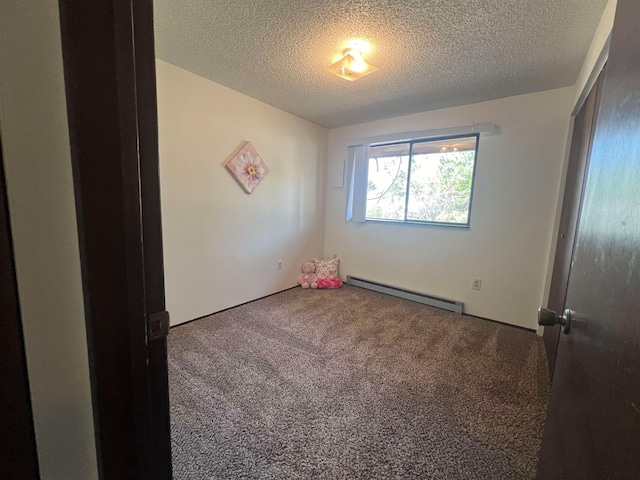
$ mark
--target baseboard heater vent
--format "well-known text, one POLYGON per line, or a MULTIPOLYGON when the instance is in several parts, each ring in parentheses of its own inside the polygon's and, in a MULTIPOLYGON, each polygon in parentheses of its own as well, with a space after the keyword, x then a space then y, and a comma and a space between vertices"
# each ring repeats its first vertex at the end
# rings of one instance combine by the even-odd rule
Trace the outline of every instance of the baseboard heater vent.
POLYGON ((446 310, 461 314, 463 313, 464 302, 455 301, 429 295, 404 289, 375 282, 351 276, 347 276, 347 284, 371 290, 400 298, 416 302, 446 310))

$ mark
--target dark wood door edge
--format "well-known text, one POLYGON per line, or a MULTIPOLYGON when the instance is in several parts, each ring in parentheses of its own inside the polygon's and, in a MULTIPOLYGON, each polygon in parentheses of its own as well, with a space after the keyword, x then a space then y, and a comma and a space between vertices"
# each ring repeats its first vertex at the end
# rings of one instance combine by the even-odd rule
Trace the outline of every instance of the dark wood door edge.
POLYGON ((159 304, 164 310, 164 285, 156 276, 162 272, 161 238, 154 241, 152 236, 160 232, 157 138, 152 10, 152 0, 102 0, 91 2, 80 0, 60 0, 60 10, 65 78, 79 235, 94 411, 100 477, 104 479, 143 478, 171 478, 168 419, 168 392, 166 382, 166 339, 147 344, 146 318, 159 304))
MULTIPOLYGON (((144 243, 144 256, 145 308, 148 316, 153 313, 165 311, 165 295, 159 171, 158 131, 156 81, 153 17, 153 3, 150 1, 134 2, 133 17, 135 26, 134 33, 137 103, 138 107, 138 143, 139 147, 142 212, 142 223, 144 243)), ((148 388, 150 416, 149 432, 151 461, 149 466, 151 477, 159 480, 172 478, 168 382, 167 341, 165 336, 149 342, 147 354, 148 364, 148 388)))
POLYGON ((1 140, 0 142, 0 373, 0 428, 3 438, 0 442, 0 478, 10 478, 16 480, 39 478, 39 472, 26 358, 18 292, 5 178, 1 140))

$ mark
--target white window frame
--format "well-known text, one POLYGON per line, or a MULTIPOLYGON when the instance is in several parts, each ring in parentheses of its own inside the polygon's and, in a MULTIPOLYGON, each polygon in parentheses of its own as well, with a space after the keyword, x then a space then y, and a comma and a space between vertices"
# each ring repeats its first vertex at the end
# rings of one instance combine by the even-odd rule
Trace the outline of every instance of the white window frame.
POLYGON ((424 131, 408 132, 364 138, 351 141, 348 148, 347 171, 347 203, 346 220, 350 222, 363 223, 368 222, 398 224, 403 225, 409 224, 416 225, 432 225, 463 228, 470 228, 471 213, 480 135, 498 135, 501 130, 498 125, 491 123, 473 124, 468 126, 424 131), (477 135, 476 148, 469 206, 469 212, 466 223, 437 222, 416 220, 404 220, 370 219, 366 218, 366 201, 367 193, 369 153, 370 147, 389 143, 416 142, 423 142, 436 141, 451 138, 467 137, 477 135))

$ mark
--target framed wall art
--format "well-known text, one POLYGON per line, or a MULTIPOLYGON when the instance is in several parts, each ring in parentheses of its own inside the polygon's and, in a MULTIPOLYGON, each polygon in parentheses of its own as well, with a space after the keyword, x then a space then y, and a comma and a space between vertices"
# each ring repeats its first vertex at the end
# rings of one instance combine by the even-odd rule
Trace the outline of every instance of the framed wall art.
POLYGON ((246 141, 240 147, 229 159, 225 165, 245 191, 246 193, 251 194, 269 172, 269 169, 250 141, 246 141))

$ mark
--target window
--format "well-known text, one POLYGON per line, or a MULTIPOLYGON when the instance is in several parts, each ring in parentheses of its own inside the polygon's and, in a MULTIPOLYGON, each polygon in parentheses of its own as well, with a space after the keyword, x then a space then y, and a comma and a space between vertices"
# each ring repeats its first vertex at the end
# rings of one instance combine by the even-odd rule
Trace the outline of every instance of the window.
POLYGON ((368 220, 465 226, 469 225, 469 220, 478 140, 479 134, 444 137, 433 139, 416 140, 370 145, 365 151, 360 175, 366 174, 366 190, 365 219, 368 220))

